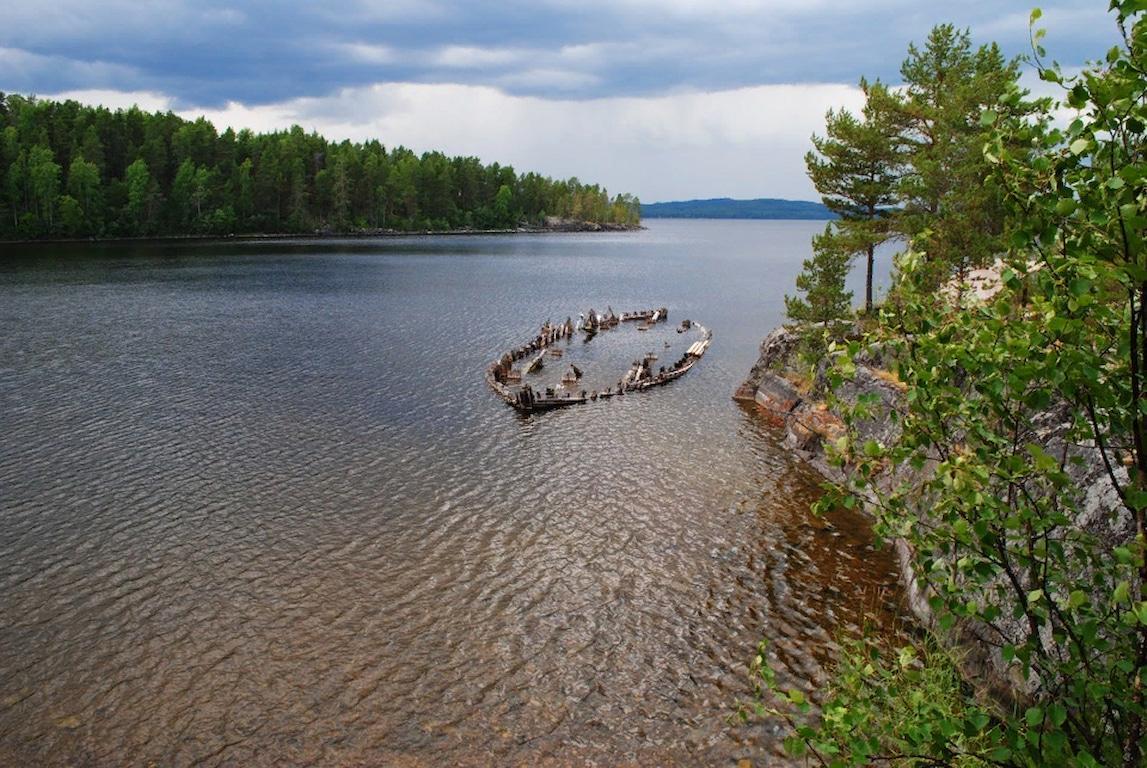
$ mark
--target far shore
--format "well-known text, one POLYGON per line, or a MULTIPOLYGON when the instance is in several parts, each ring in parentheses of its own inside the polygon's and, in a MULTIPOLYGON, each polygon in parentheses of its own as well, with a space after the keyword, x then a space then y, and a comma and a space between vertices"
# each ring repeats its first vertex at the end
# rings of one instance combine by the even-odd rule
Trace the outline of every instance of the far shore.
POLYGON ((359 230, 344 232, 325 230, 306 233, 193 234, 154 235, 148 236, 123 236, 0 240, 0 243, 14 245, 91 244, 232 241, 312 240, 365 239, 438 236, 497 235, 536 235, 560 233, 605 233, 634 232, 646 229, 643 225, 627 225, 610 223, 578 222, 553 226, 494 229, 401 230, 389 229, 359 230))

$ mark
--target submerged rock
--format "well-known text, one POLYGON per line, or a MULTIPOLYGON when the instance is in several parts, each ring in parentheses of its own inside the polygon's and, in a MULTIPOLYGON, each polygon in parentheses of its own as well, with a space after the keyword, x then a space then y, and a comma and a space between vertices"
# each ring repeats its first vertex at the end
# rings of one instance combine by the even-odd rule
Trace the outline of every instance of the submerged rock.
POLYGON ((55 724, 59 727, 66 730, 75 730, 81 727, 82 721, 78 716, 72 715, 57 719, 55 724))

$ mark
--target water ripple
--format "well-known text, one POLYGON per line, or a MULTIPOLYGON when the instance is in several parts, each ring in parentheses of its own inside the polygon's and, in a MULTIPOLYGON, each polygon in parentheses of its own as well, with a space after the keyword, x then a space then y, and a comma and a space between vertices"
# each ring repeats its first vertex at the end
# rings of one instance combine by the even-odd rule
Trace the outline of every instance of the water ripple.
MULTIPOLYGON (((775 277, 774 306, 805 254, 793 244, 810 233, 798 227, 725 234, 719 249, 683 230, 617 238, 489 238, 370 242, 138 246, 36 254, 0 264, 0 632, 0 764, 248 766, 704 764, 777 755, 775 728, 730 724, 729 716, 752 691, 747 666, 759 638, 770 637, 783 683, 808 687, 823 679, 837 632, 896 610, 889 556, 872 550, 862 520, 808 515, 817 481, 775 446, 775 435, 727 399, 755 352, 756 334, 776 318, 761 308, 760 285, 775 277), (693 315, 715 328, 718 341, 694 373, 659 391, 539 416, 519 417, 488 392, 481 372, 507 343, 533 334, 534 322, 608 304, 622 308, 668 303, 673 320, 693 315), (763 259, 757 238, 764 231, 782 255, 763 259)), ((603 371, 641 353, 645 341, 605 334, 585 352, 603 371)))

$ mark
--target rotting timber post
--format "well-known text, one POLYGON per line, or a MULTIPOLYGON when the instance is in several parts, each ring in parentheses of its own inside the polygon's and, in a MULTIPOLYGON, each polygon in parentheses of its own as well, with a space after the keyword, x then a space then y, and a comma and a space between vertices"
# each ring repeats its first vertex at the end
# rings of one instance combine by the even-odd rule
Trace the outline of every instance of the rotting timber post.
POLYGON ((598 331, 615 328, 622 322, 639 321, 641 330, 668 319, 668 308, 662 308, 624 312, 619 316, 609 309, 603 314, 590 310, 575 327, 571 318, 558 325, 545 322, 534 339, 505 353, 488 367, 486 374, 487 383, 507 404, 521 412, 528 413, 578 405, 635 391, 642 391, 669 383, 681 377, 690 370, 709 348, 712 338, 712 332, 689 320, 683 321, 678 332, 696 328, 701 334, 701 339, 693 343, 681 358, 669 367, 662 367, 654 374, 647 358, 637 364, 614 387, 599 391, 561 392, 549 389, 539 393, 528 383, 522 383, 522 373, 514 364, 527 358, 526 374, 541 368, 548 348, 560 341, 572 338, 577 329, 587 333, 586 342, 590 341, 598 331))

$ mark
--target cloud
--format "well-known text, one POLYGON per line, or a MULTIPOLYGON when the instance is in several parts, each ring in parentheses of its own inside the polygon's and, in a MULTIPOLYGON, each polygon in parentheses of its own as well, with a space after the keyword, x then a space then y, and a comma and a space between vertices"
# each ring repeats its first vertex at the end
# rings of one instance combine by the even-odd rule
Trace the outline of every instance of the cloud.
MULTIPOLYGON (((0 46, 56 61, 100 63, 102 69, 67 66, 55 71, 8 67, 0 71, 0 89, 38 92, 83 88, 160 91, 182 104, 271 103, 384 81, 492 85, 516 95, 596 97, 661 94, 683 89, 722 90, 765 84, 805 82, 856 82, 861 75, 894 81, 908 42, 922 39, 934 23, 947 20, 971 28, 976 40, 997 38, 1009 55, 1027 52, 1027 3, 986 0, 878 0, 844 4, 818 0, 502 0, 356 0, 289 4, 237 3, 220 0, 54 0, 45 4, 14 0, 6 6, 0 46)), ((1094 0, 1051 0, 1044 4, 1051 53, 1069 66, 1100 55, 1115 39, 1114 25, 1094 0)))
POLYGON ((128 109, 134 106, 146 112, 165 112, 173 109, 174 104, 171 98, 162 94, 145 91, 124 92, 120 91, 95 89, 57 92, 48 97, 54 100, 73 100, 86 104, 103 106, 111 110, 128 109))
POLYGON ((528 51, 500 48, 484 48, 472 46, 451 45, 440 49, 432 58, 433 64, 440 67, 469 69, 495 67, 503 67, 521 62, 528 55, 528 51))
POLYGON ((596 76, 587 73, 551 68, 534 68, 506 75, 497 79, 495 83, 511 91, 523 89, 529 91, 541 90, 546 92, 563 91, 577 91, 593 85, 601 80, 596 76))
MULTIPOLYGON (((78 93, 81 99, 121 105, 126 97, 193 116, 205 112, 220 124, 263 129, 299 123, 334 138, 378 138, 386 143, 472 155, 558 176, 578 175, 651 200, 704 195, 812 197, 801 159, 828 106, 859 104, 855 84, 862 75, 896 84, 909 41, 921 42, 937 21, 970 28, 975 42, 997 39, 1007 56, 1028 52, 1028 0, 935 0, 872 0, 845 4, 819 0, 359 0, 280 4, 195 0, 51 0, 45 4, 11 0, 0 25, 0 90, 27 93, 78 93)), ((1071 68, 1098 57, 1117 40, 1114 23, 1094 0, 1047 0, 1043 5, 1049 55, 1071 68)))
MULTIPOLYGON (((469 155, 556 177, 575 177, 605 185, 611 192, 633 192, 647 201, 712 196, 813 198, 815 194, 804 173, 803 160, 811 133, 822 130, 824 113, 830 107, 860 108, 862 96, 854 87, 830 84, 757 86, 716 92, 686 91, 658 96, 563 100, 511 95, 489 86, 414 84, 407 83, 348 88, 328 96, 300 98, 269 105, 228 104, 215 109, 178 111, 190 120, 203 114, 217 126, 269 131, 297 124, 336 140, 380 140, 390 147, 404 145, 417 151, 440 150, 452 155, 469 155)), ((57 95, 119 106, 138 99, 149 108, 167 109, 171 99, 151 93, 72 92, 57 95)))
POLYGON ((354 61, 370 64, 387 64, 394 63, 399 56, 391 47, 362 43, 344 43, 336 46, 341 52, 354 61))
POLYGON ((376 22, 394 23, 399 22, 429 22, 440 21, 450 13, 449 3, 442 3, 431 0, 353 0, 349 2, 339 2, 324 3, 325 13, 332 17, 360 19, 376 22))
POLYGON ((0 90, 19 91, 34 93, 38 90, 55 90, 63 85, 74 88, 86 88, 115 82, 129 87, 141 81, 140 74, 134 68, 98 60, 73 59, 58 55, 45 55, 18 48, 0 46, 0 69, 6 82, 0 81, 0 90))
MULTIPOLYGON (((1100 31, 1110 32, 1112 28, 1109 13, 1099 3, 1076 7, 1049 7, 1042 10, 1042 16, 1036 23, 1036 27, 1046 29, 1054 43, 1055 38, 1078 38, 1081 32, 1100 31)), ((979 26, 977 31, 988 38, 1027 39, 1031 30, 1030 17, 1031 7, 1004 14, 979 26)), ((1093 52, 1093 58, 1099 58, 1104 51, 1100 49, 1093 52)))

